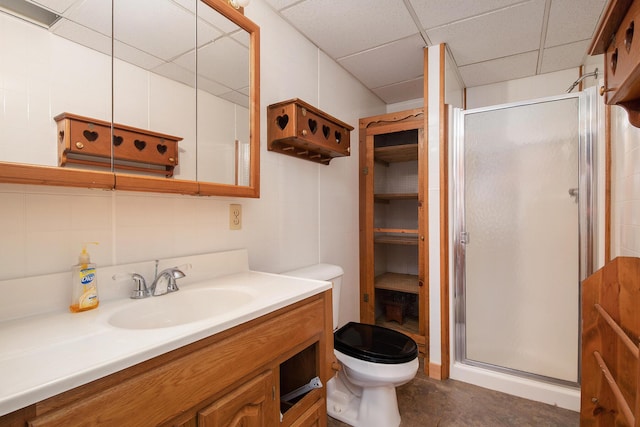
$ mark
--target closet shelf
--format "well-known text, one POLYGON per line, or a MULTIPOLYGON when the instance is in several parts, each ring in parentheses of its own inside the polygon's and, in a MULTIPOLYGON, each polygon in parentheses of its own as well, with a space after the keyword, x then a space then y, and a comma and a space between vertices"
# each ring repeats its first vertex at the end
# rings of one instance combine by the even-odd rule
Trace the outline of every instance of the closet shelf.
POLYGON ((418 200, 418 193, 387 193, 383 194, 374 194, 374 202, 388 203, 393 200, 418 200))
POLYGON ((388 163, 402 162, 416 160, 418 159, 418 144, 407 144, 401 145, 374 148, 374 159, 381 162, 388 163))
POLYGON ((374 243, 402 245, 418 245, 418 229, 401 229, 379 228, 374 228, 374 243))
POLYGON ((417 275, 404 274, 387 272, 375 277, 375 283, 374 285, 376 289, 381 289, 414 294, 419 294, 419 281, 417 275))

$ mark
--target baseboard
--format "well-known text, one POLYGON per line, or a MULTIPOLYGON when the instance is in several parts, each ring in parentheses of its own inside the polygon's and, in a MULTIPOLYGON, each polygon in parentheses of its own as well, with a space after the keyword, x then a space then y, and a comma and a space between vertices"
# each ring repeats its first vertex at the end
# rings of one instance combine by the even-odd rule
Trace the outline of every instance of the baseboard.
POLYGON ((429 377, 436 380, 442 380, 441 369, 442 368, 440 364, 438 364, 430 362, 429 365, 429 377))

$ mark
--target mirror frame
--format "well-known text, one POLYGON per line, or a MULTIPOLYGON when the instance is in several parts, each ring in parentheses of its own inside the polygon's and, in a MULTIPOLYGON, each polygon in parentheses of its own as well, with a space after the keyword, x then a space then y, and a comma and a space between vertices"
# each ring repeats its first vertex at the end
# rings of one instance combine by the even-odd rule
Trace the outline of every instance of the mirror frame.
POLYGON ((227 0, 198 0, 212 8, 249 33, 250 39, 250 147, 249 185, 245 186, 133 175, 111 171, 107 172, 6 162, 0 162, 0 183, 8 183, 106 189, 113 190, 135 191, 213 196, 260 198, 260 47, 260 36, 259 26, 228 4, 227 0))

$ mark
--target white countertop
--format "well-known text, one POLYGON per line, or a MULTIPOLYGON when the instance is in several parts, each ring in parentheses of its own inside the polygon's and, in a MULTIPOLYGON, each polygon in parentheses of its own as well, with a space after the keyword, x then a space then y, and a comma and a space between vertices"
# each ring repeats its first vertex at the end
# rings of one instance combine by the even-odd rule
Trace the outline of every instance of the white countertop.
MULTIPOLYGON (((97 309, 81 313, 57 312, 0 322, 0 416, 74 388, 238 325, 332 288, 329 282, 300 279, 274 274, 246 271, 182 286, 180 292, 187 292, 205 287, 234 288, 249 293, 255 297, 249 303, 225 313, 190 323, 168 327, 149 329, 120 329, 109 324, 108 319, 114 313, 130 306, 142 303, 147 300, 120 299, 101 303, 97 309)), ((173 298, 170 294, 154 298, 173 298)))

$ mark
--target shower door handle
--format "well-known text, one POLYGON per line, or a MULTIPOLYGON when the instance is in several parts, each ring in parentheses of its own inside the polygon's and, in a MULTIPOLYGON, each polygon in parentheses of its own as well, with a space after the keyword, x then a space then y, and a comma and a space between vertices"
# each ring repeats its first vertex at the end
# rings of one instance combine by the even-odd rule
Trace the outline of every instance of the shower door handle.
POLYGON ((579 195, 579 188, 570 188, 568 191, 570 197, 574 197, 575 204, 576 203, 578 203, 579 195))
POLYGON ((460 239, 460 243, 465 245, 470 243, 470 237, 468 232, 461 232, 460 239))

